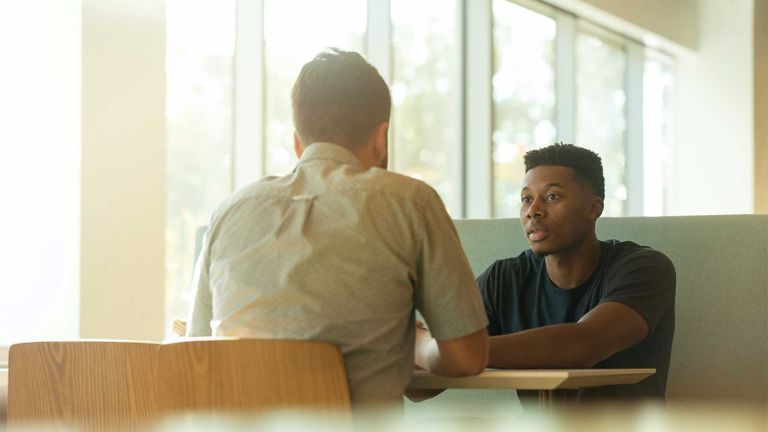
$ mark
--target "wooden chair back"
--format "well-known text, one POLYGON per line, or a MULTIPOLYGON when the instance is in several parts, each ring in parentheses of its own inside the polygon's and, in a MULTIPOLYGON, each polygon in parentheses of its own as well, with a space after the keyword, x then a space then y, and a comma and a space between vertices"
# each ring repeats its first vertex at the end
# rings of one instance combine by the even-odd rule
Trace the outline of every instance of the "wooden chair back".
POLYGON ((157 358, 159 344, 147 342, 81 340, 77 341, 36 342, 11 345, 9 355, 8 398, 8 424, 31 425, 63 425, 85 430, 110 430, 142 427, 157 419, 157 358))
POLYGON ((350 393, 344 360, 338 348, 332 344, 312 341, 286 340, 192 338, 182 341, 163 344, 160 349, 159 366, 161 373, 159 379, 160 408, 165 413, 183 411, 244 411, 251 412, 272 409, 307 409, 325 411, 342 412, 350 410, 350 393))

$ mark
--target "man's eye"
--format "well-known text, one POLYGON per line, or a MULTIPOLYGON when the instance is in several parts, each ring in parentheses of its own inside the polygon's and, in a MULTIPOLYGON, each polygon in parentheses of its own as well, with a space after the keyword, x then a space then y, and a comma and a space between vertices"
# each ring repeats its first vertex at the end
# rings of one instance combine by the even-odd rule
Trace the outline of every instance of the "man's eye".
POLYGON ((521 202, 525 204, 529 204, 531 202, 531 198, 527 196, 523 196, 525 197, 521 197, 521 202))
POLYGON ((547 195, 546 199, 549 201, 551 201, 555 200, 559 198, 559 195, 554 193, 552 194, 547 195))

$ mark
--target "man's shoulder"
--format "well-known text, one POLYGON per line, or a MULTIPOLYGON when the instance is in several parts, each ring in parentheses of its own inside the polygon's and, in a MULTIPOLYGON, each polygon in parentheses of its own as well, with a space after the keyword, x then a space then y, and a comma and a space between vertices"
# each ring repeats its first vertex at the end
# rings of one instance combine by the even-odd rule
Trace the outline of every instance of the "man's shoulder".
POLYGON ((279 185, 285 182, 286 177, 268 176, 241 187, 220 202, 214 210, 212 214, 212 223, 226 214, 253 199, 266 196, 278 197, 282 195, 291 196, 286 188, 279 185))
POLYGON ((534 269, 542 264, 543 258, 538 256, 528 249, 516 256, 496 260, 487 268, 481 277, 490 278, 513 279, 524 278, 534 269))
POLYGON ((674 274, 674 264, 664 253, 649 246, 640 245, 632 241, 621 241, 613 239, 613 240, 602 241, 604 249, 608 251, 608 255, 607 264, 617 270, 639 267, 652 268, 662 271, 670 271, 674 274))
POLYGON ((435 190, 424 181, 402 174, 378 168, 372 168, 360 174, 350 186, 354 188, 360 188, 373 193, 381 193, 389 196, 398 197, 415 201, 419 203, 427 204, 439 200, 439 196, 435 190))
POLYGON ((281 195, 293 195, 297 193, 309 193, 315 195, 344 195, 350 193, 378 196, 428 203, 440 202, 439 195, 430 185, 416 178, 375 167, 367 169, 344 164, 325 164, 324 169, 301 167, 293 173, 283 177, 268 177, 254 183, 240 191, 239 195, 246 197, 250 196, 281 195))
POLYGON ((652 246, 641 245, 632 241, 622 241, 614 239, 601 241, 609 251, 610 255, 616 258, 646 258, 660 260, 669 260, 669 258, 662 252, 651 247, 652 246))
MULTIPOLYGON (((421 210, 428 208, 444 208, 440 197, 434 189, 423 181, 403 175, 376 168, 363 171, 345 172, 338 171, 336 175, 328 175, 318 176, 314 173, 295 172, 285 176, 269 176, 240 188, 220 203, 214 213, 215 220, 240 208, 250 208, 255 205, 263 209, 261 204, 265 200, 275 201, 293 199, 298 196, 311 196, 315 197, 332 196, 341 198, 352 195, 358 201, 361 194, 369 197, 380 197, 396 202, 395 207, 404 210, 412 205, 421 210)), ((341 167, 342 171, 349 167, 341 167)))

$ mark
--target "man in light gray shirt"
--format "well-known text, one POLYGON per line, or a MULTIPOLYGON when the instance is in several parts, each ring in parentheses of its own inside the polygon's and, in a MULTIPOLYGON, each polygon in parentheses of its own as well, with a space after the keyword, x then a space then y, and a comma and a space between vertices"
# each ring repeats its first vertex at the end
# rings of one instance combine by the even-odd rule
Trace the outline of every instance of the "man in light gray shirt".
POLYGON ((268 177, 238 191, 215 211, 196 268, 193 284, 196 292, 188 327, 190 336, 237 336, 263 338, 319 340, 336 344, 342 352, 347 366, 353 405, 400 402, 415 364, 438 374, 461 376, 479 373, 487 365, 487 320, 475 281, 453 225, 437 193, 421 181, 387 171, 387 137, 391 103, 389 90, 378 72, 357 53, 332 50, 320 54, 303 67, 292 92, 295 130, 294 145, 299 161, 293 173, 283 177, 268 177), (413 310, 420 310, 432 334, 417 330, 413 310))

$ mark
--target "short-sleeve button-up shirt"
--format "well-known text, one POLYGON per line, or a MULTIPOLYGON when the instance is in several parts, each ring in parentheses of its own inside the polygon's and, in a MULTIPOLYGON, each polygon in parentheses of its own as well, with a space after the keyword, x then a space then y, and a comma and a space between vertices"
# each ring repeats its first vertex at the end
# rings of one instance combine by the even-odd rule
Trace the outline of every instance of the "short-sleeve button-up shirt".
POLYGON ((328 341, 338 346, 344 355, 349 377, 353 403, 398 401, 412 376, 414 353, 414 308, 420 311, 436 339, 454 339, 485 328, 487 320, 475 281, 453 225, 438 195, 426 183, 378 168, 366 169, 353 153, 343 147, 325 142, 308 145, 294 172, 284 177, 268 177, 237 192, 214 213, 196 268, 193 285, 196 292, 189 325, 191 336, 237 336, 328 341))

